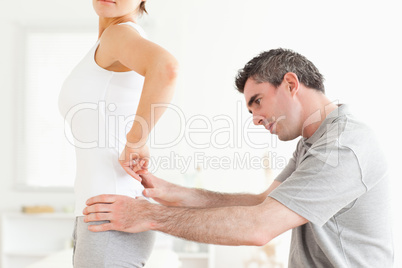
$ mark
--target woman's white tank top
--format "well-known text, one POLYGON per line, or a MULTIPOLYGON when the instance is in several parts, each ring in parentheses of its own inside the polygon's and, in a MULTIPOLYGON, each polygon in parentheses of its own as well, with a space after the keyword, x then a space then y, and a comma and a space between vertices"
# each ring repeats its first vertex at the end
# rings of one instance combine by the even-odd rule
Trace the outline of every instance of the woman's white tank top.
MULTIPOLYGON (((75 209, 75 216, 81 216, 87 199, 100 194, 119 194, 133 197, 142 195, 143 185, 126 173, 118 161, 120 155, 126 143, 126 135, 132 126, 144 83, 144 77, 133 71, 125 72, 115 72, 106 70, 97 65, 95 61, 95 52, 99 44, 99 39, 94 46, 72 71, 63 83, 59 97, 59 110, 72 131, 66 137, 75 146, 76 158, 76 174, 74 190, 76 198, 75 209)), ((145 34, 140 26, 132 22, 121 23, 130 25, 145 38, 145 34)))

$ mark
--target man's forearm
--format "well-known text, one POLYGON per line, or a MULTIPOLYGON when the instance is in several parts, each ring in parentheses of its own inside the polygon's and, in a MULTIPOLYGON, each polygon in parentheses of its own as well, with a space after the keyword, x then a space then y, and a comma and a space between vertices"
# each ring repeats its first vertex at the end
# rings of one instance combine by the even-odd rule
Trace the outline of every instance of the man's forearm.
POLYGON ((214 208, 212 207, 249 206, 257 205, 263 202, 271 191, 281 183, 273 182, 267 190, 260 194, 234 193, 222 193, 206 190, 205 189, 191 188, 184 187, 161 179, 151 174, 141 174, 142 183, 146 189, 143 192, 144 196, 154 199, 157 202, 166 206, 183 207, 214 208))
POLYGON ((265 239, 263 234, 257 228, 264 224, 262 220, 255 217, 259 214, 256 206, 238 206, 215 208, 191 208, 167 207, 153 204, 150 209, 154 230, 163 232, 186 239, 200 242, 225 245, 259 245, 264 244, 265 239))
POLYGON ((266 196, 262 194, 233 193, 223 193, 206 190, 205 189, 189 188, 187 194, 188 192, 188 197, 185 206, 190 207, 197 207, 212 208, 217 207, 240 206, 252 206, 257 205, 263 202, 266 196))

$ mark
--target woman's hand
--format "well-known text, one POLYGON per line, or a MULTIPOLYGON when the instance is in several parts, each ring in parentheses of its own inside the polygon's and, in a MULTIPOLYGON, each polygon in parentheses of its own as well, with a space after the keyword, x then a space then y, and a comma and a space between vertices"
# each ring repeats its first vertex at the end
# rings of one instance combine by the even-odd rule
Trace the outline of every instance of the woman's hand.
POLYGON ((135 179, 141 182, 142 180, 139 174, 144 174, 148 173, 149 155, 149 150, 146 144, 138 148, 131 147, 128 142, 119 158, 119 161, 124 170, 135 179))

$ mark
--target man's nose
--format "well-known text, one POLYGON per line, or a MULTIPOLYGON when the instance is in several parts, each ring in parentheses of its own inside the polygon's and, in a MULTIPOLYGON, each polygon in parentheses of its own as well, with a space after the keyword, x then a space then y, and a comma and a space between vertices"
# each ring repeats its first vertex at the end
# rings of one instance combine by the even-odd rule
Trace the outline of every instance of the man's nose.
POLYGON ((253 123, 256 125, 262 125, 263 123, 264 117, 263 117, 259 115, 254 115, 253 118, 253 123))

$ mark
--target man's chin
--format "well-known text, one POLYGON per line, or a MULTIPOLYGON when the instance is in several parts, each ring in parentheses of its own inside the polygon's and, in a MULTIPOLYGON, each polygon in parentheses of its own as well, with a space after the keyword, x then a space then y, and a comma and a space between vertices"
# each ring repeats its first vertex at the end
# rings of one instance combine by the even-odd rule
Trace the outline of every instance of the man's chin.
POLYGON ((280 136, 282 135, 277 135, 278 139, 281 141, 287 141, 290 140, 286 137, 280 136))
POLYGON ((296 139, 299 136, 284 135, 281 133, 277 134, 276 134, 279 140, 282 141, 288 141, 296 139))

